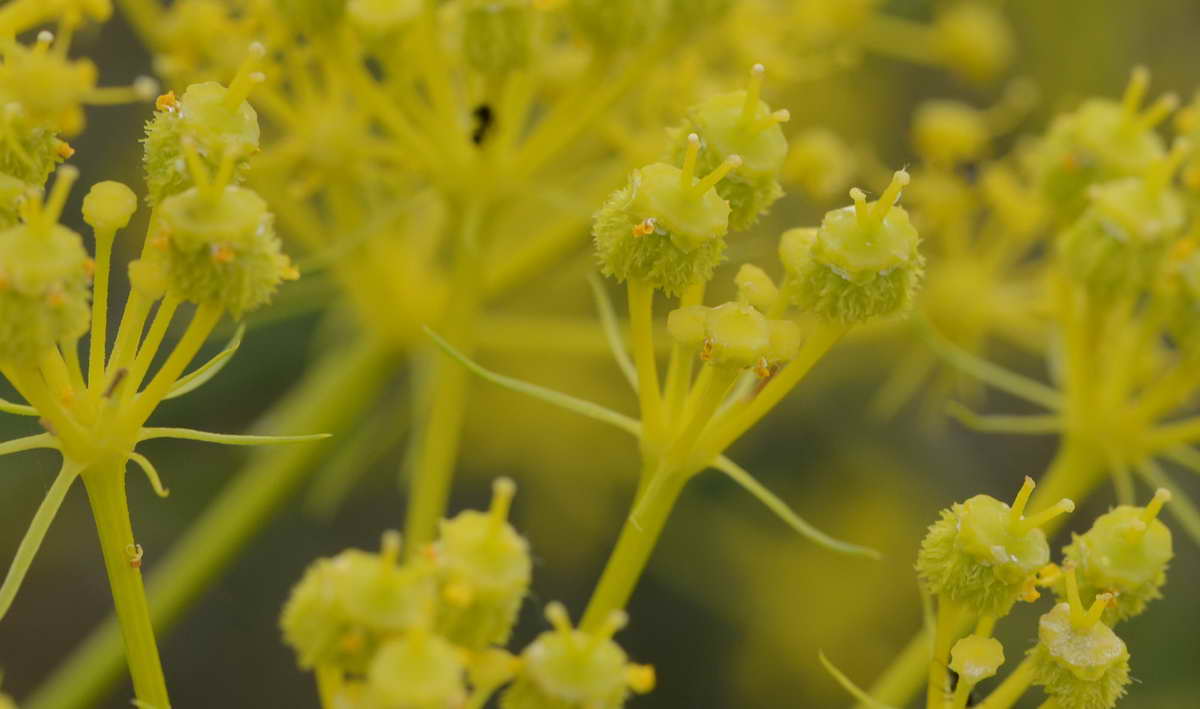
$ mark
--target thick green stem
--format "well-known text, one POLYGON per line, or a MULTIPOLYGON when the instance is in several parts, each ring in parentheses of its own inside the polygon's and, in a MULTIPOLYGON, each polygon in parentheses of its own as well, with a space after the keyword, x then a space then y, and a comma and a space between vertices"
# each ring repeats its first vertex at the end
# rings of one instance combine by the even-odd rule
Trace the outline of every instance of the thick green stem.
POLYGON ((928 663, 927 709, 943 709, 947 703, 947 692, 949 688, 949 665, 951 649, 961 633, 961 628, 969 623, 969 614, 963 607, 941 598, 938 604, 938 611, 934 635, 933 654, 928 663))
POLYGON ((603 625, 613 611, 624 609, 646 566, 668 518, 688 478, 670 471, 655 471, 640 492, 624 525, 617 544, 594 591, 580 626, 584 631, 594 631, 603 625))
POLYGON ((169 709, 170 705, 139 563, 132 563, 137 548, 133 536, 126 497, 124 460, 107 462, 84 471, 83 478, 95 520, 117 615, 125 645, 127 661, 136 697, 145 706, 155 709, 169 709))
MULTIPOLYGON (((408 554, 417 553, 435 539, 439 522, 445 513, 460 441, 470 375, 469 371, 444 353, 438 351, 434 356, 432 383, 425 386, 427 402, 423 407, 425 420, 411 456, 406 460, 410 494, 407 511, 405 548, 408 554)), ((471 353, 474 326, 479 304, 479 234, 484 213, 483 205, 475 204, 468 207, 464 216, 456 252, 456 268, 453 292, 455 300, 443 326, 442 335, 465 352, 471 353)))
MULTIPOLYGON (((171 551, 151 577, 150 588, 152 618, 161 632, 171 625, 198 598, 244 545, 298 489, 330 446, 329 442, 260 449, 241 475, 236 476, 171 551)), ((343 431, 364 413, 392 370, 390 353, 376 342, 356 343, 323 359, 289 396, 259 422, 258 431, 343 431)), ((120 632, 111 618, 87 639, 23 706, 29 709, 83 709, 90 706, 119 679, 122 661, 120 632)))

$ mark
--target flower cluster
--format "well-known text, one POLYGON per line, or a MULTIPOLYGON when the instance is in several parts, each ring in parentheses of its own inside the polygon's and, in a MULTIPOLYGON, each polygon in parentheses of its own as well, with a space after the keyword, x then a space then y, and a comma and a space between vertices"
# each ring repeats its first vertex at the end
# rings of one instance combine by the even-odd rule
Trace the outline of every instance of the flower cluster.
POLYGON ((508 479, 496 480, 491 508, 485 513, 467 511, 441 523, 439 538, 426 548, 411 551, 401 564, 399 534, 386 533, 380 554, 352 550, 315 562, 296 586, 283 612, 281 623, 286 641, 294 648, 302 667, 315 671, 325 706, 379 709, 446 709, 463 705, 480 707, 505 684, 513 683, 500 700, 505 709, 615 709, 623 705, 630 691, 647 692, 653 687, 653 670, 632 664, 611 638, 625 621, 618 613, 595 633, 571 629, 563 606, 550 603, 545 613, 556 629, 537 638, 516 658, 503 649, 530 586, 532 566, 528 544, 506 520, 516 486, 508 479))
MULTIPOLYGON (((1011 709, 1034 684, 1043 688, 1050 706, 1066 709, 1112 709, 1126 692, 1130 679, 1129 649, 1112 628, 1119 622, 1142 612, 1160 593, 1173 552, 1171 531, 1156 517, 1171 493, 1160 489, 1146 507, 1120 506, 1096 519, 1091 528, 1062 550, 1064 566, 1049 563, 1050 551, 1040 526, 1075 508, 1071 500, 1063 500, 1027 518, 1024 513, 1035 483, 1028 476, 1012 506, 982 494, 942 511, 940 520, 931 526, 918 555, 917 568, 925 589, 937 602, 932 658, 928 662, 928 707, 1011 709), (1057 602, 1038 622, 1037 642, 1018 666, 983 699, 970 704, 979 684, 996 675, 1006 659, 1003 645, 992 636, 997 621, 1008 615, 1016 601, 1036 602, 1043 587, 1052 589, 1057 602)), ((840 680, 857 693, 847 679, 830 666, 840 680)))

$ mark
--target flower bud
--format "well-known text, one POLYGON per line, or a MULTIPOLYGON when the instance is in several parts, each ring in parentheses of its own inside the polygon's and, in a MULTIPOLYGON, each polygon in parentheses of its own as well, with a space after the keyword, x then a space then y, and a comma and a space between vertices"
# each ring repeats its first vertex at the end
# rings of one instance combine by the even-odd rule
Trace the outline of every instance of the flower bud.
MULTIPOLYGON (((229 90, 216 82, 206 82, 189 86, 181 98, 177 99, 171 93, 158 98, 156 115, 147 123, 143 162, 149 191, 148 200, 151 205, 157 205, 169 196, 181 193, 196 184, 183 149, 184 141, 191 141, 208 173, 216 173, 224 159, 234 160, 234 178, 238 180, 247 167, 244 159, 258 150, 259 130, 256 111, 244 100, 254 80, 247 74, 246 80, 240 83, 236 80, 229 90)), ((257 45, 256 52, 262 53, 262 47, 257 45)))
POLYGON ((1095 295, 1101 297, 1118 292, 1138 292, 1148 287, 1158 275, 1169 246, 1182 231, 1186 216, 1183 199, 1170 185, 1170 180, 1185 152, 1182 146, 1150 167, 1148 177, 1125 178, 1093 186, 1089 191, 1091 206, 1060 236, 1058 246, 1067 271, 1095 295))
POLYGON ((307 669, 320 665, 334 666, 356 673, 363 673, 385 637, 431 624, 436 592, 433 570, 425 564, 398 565, 399 539, 395 532, 385 535, 382 554, 373 554, 357 550, 348 550, 330 559, 321 559, 313 564, 294 588, 282 614, 281 625, 285 640, 296 652, 300 666, 307 669))
POLYGON ((459 651, 449 642, 422 629, 414 629, 407 632, 398 639, 388 641, 381 646, 369 666, 364 704, 367 709, 445 709, 462 706, 467 694, 465 683, 465 667, 459 651))
POLYGON ((624 613, 616 611, 596 634, 573 629, 562 604, 554 603, 547 607, 546 615, 555 628, 539 636, 522 654, 522 665, 515 681, 501 700, 501 709, 618 709, 623 706, 631 690, 640 693, 650 692, 654 684, 653 669, 630 664, 625 653, 611 638, 627 622, 624 613))
POLYGON ((510 479, 504 478, 496 480, 491 509, 486 513, 467 511, 441 523, 441 536, 435 548, 439 585, 442 598, 436 628, 438 633, 460 646, 473 650, 481 650, 492 644, 502 645, 507 641, 521 604, 528 591, 532 570, 528 544, 505 519, 516 487, 510 479))
POLYGON ((913 143, 922 158, 931 162, 948 166, 978 160, 987 150, 991 135, 984 113, 962 102, 947 100, 931 100, 921 104, 915 113, 913 121, 913 143))
POLYGON ((792 304, 827 320, 854 323, 903 312, 910 307, 923 274, 924 260, 918 249, 920 239, 905 210, 894 205, 902 188, 909 180, 908 173, 899 171, 879 201, 868 204, 861 190, 851 190, 854 206, 828 212, 817 232, 805 231, 788 232, 781 246, 781 257, 788 276, 784 290, 792 304))
POLYGON ((528 0, 470 0, 464 10, 462 43, 465 56, 474 69, 484 74, 497 75, 523 68, 529 61, 531 50, 533 12, 528 0))
POLYGON ((137 199, 133 191, 123 184, 115 181, 103 181, 92 186, 83 201, 82 210, 84 221, 96 231, 112 233, 127 226, 132 215, 137 210, 137 199))
POLYGON ((1005 660, 1002 644, 994 638, 970 635, 956 642, 951 651, 950 668, 958 675, 959 681, 975 686, 980 682, 995 675, 1005 660))
MULTIPOLYGON (((1161 597, 1161 589, 1166 580, 1166 569, 1173 556, 1172 535, 1167 526, 1157 519, 1157 514, 1164 503, 1170 499, 1170 492, 1161 488, 1147 507, 1122 505, 1099 517, 1087 533, 1073 536, 1072 543, 1064 548, 1064 558, 1077 569, 1079 597, 1084 604, 1092 604, 1096 597, 1105 592, 1115 597, 1104 611, 1103 621, 1110 626, 1142 613, 1148 602, 1161 597)), ((1065 575, 1055 586, 1055 593, 1062 599, 1067 599, 1065 575)))
POLYGON ((644 281, 670 295, 677 295, 690 285, 708 280, 723 257, 730 212, 729 205, 712 187, 737 162, 731 159, 699 183, 685 170, 658 163, 634 171, 625 187, 612 194, 595 216, 593 231, 599 264, 604 273, 621 281, 632 279, 644 281))
POLYGON ((741 163, 718 182, 716 188, 719 195, 729 201, 731 209, 730 228, 740 231, 748 229, 784 194, 778 180, 788 154, 788 144, 779 125, 790 118, 788 111, 772 111, 769 105, 759 98, 764 72, 762 65, 756 65, 752 72, 749 89, 716 96, 690 109, 685 126, 673 132, 672 162, 685 163, 692 152, 698 153, 700 172, 711 172, 732 156, 738 156, 741 163))
POLYGON ((1009 63, 1014 52, 1014 42, 1009 24, 995 7, 985 2, 968 1, 954 4, 937 16, 934 23, 935 43, 936 51, 949 69, 973 81, 987 81, 999 75, 1009 63))
POLYGON ((667 18, 668 0, 569 0, 568 11, 577 29, 599 49, 607 51, 643 47, 659 34, 667 18))
POLYGON ((1025 589, 1029 587, 1037 571, 1049 562, 1049 550, 1044 533, 1037 526, 1075 507, 1070 500, 1064 500, 1027 520, 1021 515, 1035 484, 1028 476, 1012 507, 990 496, 978 495, 941 512, 941 519, 930 527, 918 554, 917 569, 923 583, 930 593, 963 606, 978 614, 999 617, 1006 615, 1025 589))
POLYGON ((760 268, 752 264, 744 264, 739 270, 735 278, 739 300, 749 304, 761 311, 770 312, 778 303, 780 295, 779 289, 768 275, 760 268))
POLYGON ((167 198, 160 205, 157 224, 158 233, 151 238, 147 254, 161 263, 166 272, 169 292, 182 300, 200 304, 217 304, 227 309, 237 318, 268 301, 282 281, 298 276, 284 253, 274 229, 273 218, 264 201, 254 191, 230 185, 215 192, 213 186, 202 186, 167 198))
POLYGON ((744 303, 727 303, 716 307, 690 306, 675 310, 668 316, 668 330, 679 344, 689 349, 700 349, 702 358, 720 366, 747 368, 773 364, 790 360, 796 355, 801 340, 798 326, 792 321, 769 320, 751 305, 744 303))
MULTIPOLYGON (((1042 686, 1062 709, 1111 709, 1125 693, 1125 686, 1129 681, 1129 654, 1125 644, 1099 617, 1111 598, 1105 595, 1098 596, 1089 609, 1083 606, 1077 591, 1069 591, 1070 601, 1059 604, 1039 620, 1039 642, 1031 652, 1035 665, 1035 683, 1042 686)), ((1074 588, 1074 568, 1067 571, 1068 588, 1074 588)))
POLYGON ((1090 99, 1074 112, 1058 116, 1030 154, 1029 161, 1038 188, 1055 211, 1059 222, 1064 223, 1074 219, 1086 205, 1086 192, 1088 187, 1099 182, 1143 174, 1152 163, 1161 159, 1166 152, 1164 142, 1153 128, 1173 111, 1179 100, 1173 96, 1164 96, 1146 109, 1141 105, 1148 86, 1149 74, 1144 68, 1135 70, 1121 103, 1105 99, 1090 99))
POLYGON ((28 194, 22 208, 23 223, 0 231, 0 362, 31 362, 57 343, 79 337, 87 330, 90 314, 89 303, 91 262, 78 234, 57 223, 63 204, 78 172, 70 166, 61 169, 51 193, 44 206, 39 192, 28 194))

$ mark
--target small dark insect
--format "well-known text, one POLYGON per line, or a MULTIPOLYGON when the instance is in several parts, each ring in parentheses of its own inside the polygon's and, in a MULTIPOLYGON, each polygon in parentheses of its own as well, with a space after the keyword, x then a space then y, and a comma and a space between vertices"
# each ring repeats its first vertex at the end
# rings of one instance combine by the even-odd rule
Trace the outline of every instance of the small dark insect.
POLYGON ((475 145, 481 145, 485 141, 490 130, 494 122, 494 112, 488 104, 481 104, 475 108, 472 114, 476 122, 476 126, 472 134, 472 140, 475 145))
MULTIPOLYGON (((977 694, 978 689, 974 688, 968 696, 966 707, 972 707, 977 706, 982 700, 977 694)), ((958 675, 953 669, 948 669, 950 681, 949 691, 952 692, 956 689, 958 680, 958 675)))

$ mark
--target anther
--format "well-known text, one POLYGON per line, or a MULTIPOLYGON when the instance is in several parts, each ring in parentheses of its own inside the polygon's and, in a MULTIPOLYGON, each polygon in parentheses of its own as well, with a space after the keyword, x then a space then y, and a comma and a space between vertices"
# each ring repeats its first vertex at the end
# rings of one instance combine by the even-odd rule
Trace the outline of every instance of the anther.
POLYGON ((630 665, 626 670, 626 682, 630 689, 635 692, 641 694, 645 694, 653 690, 656 685, 656 673, 654 667, 650 665, 630 665))
POLYGON ((646 236, 654 233, 656 226, 656 220, 651 216, 633 227, 632 232, 635 236, 646 236))
POLYGON ((232 248, 225 244, 213 244, 211 248, 213 260, 218 263, 226 264, 232 262, 236 255, 232 248))
POLYGON ((155 109, 158 111, 173 111, 177 109, 179 103, 174 91, 169 91, 159 96, 155 101, 155 109))
POLYGON ((144 555, 144 548, 139 544, 134 544, 130 543, 124 548, 129 558, 129 563, 132 568, 137 569, 141 568, 144 555))
MULTIPOLYGON (((154 78, 144 75, 140 75, 133 80, 132 85, 132 89, 138 100, 147 101, 154 99, 160 88, 159 82, 154 78)), ((156 108, 158 107, 156 100, 156 108)))

